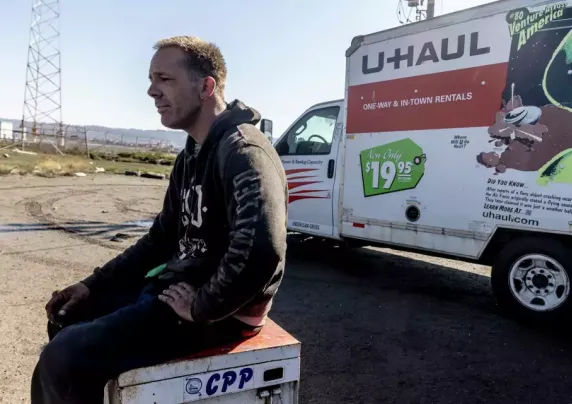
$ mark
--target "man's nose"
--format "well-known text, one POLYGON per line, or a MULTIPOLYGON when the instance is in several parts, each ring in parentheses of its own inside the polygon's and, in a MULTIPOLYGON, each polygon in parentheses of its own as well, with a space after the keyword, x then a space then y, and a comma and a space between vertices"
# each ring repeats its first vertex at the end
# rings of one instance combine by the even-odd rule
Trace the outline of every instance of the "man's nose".
POLYGON ((160 93, 153 84, 150 84, 150 85, 147 92, 150 97, 154 98, 158 98, 160 95, 160 93))

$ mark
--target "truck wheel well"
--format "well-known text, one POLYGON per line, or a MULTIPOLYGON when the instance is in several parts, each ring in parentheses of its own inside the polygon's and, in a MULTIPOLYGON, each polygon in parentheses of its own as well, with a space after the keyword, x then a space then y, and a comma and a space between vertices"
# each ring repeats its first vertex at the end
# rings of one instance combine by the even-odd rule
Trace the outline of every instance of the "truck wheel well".
POLYGON ((572 245, 572 235, 556 234, 543 234, 539 232, 513 229, 498 228, 483 252, 478 262, 487 265, 492 265, 495 259, 502 249, 511 241, 516 238, 529 236, 531 237, 541 235, 546 238, 551 238, 556 239, 567 245, 572 245))

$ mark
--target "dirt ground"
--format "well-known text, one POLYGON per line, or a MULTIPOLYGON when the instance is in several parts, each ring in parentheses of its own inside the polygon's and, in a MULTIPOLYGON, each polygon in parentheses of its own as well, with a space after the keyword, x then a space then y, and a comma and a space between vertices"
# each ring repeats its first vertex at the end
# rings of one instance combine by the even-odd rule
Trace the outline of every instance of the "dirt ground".
MULTIPOLYGON (((360 249, 344 257, 316 244, 291 242, 286 277, 270 316, 302 342, 301 403, 394 403, 405 404, 536 403, 567 404, 572 402, 572 386, 568 377, 572 368, 572 345, 568 336, 524 327, 497 314, 489 288, 489 268, 477 265, 382 249, 360 249)), ((46 342, 44 306, 51 292, 78 280, 125 248, 146 231, 145 226, 160 208, 167 181, 108 175, 51 179, 13 176, 0 177, 0 403, 29 403, 29 380, 41 346, 46 342), (132 237, 115 241, 109 240, 119 232, 132 237)))

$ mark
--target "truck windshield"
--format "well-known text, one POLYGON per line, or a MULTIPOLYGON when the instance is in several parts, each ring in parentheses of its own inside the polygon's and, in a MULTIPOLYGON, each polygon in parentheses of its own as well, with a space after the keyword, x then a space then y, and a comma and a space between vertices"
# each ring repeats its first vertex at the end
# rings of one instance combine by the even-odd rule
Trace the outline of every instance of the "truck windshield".
POLYGON ((333 135, 340 108, 336 106, 312 110, 304 115, 275 146, 280 155, 305 155, 326 154, 330 153, 333 135))

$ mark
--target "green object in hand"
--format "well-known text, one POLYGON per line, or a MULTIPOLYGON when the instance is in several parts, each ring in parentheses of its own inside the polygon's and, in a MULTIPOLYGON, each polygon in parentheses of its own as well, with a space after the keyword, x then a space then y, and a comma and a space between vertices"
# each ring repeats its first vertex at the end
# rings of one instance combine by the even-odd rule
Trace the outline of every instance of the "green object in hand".
POLYGON ((162 264, 151 270, 146 274, 145 278, 151 278, 156 276, 162 272, 166 267, 166 264, 162 264))

